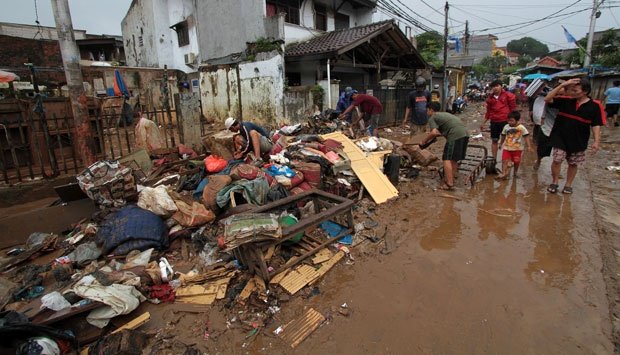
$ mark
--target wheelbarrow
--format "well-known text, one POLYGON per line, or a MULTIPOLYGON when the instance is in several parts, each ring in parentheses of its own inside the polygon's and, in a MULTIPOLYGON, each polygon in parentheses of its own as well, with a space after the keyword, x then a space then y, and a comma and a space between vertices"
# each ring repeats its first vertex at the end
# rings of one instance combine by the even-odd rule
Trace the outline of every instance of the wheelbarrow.
MULTIPOLYGON (((480 176, 483 171, 487 174, 496 174, 495 160, 493 157, 488 155, 488 151, 486 147, 481 145, 469 144, 467 148, 466 154, 464 159, 458 162, 458 172, 466 176, 466 182, 467 180, 472 188, 473 186, 480 176)), ((439 168, 440 177, 443 179, 443 168, 439 168)))

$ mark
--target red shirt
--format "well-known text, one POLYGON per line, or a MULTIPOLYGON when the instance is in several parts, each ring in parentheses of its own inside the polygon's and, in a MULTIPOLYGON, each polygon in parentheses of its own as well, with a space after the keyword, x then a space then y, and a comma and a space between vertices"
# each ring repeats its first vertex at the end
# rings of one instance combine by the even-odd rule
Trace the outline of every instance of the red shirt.
POLYGON ((488 119, 492 122, 504 122, 508 120, 508 114, 512 111, 516 109, 516 100, 515 95, 509 92, 502 90, 502 91, 496 100, 492 93, 486 100, 487 110, 485 115, 485 119, 488 119))
POLYGON ((382 113, 382 109, 383 109, 382 105, 376 97, 370 95, 364 94, 358 94, 355 99, 352 103, 353 106, 359 106, 362 112, 369 115, 382 113))

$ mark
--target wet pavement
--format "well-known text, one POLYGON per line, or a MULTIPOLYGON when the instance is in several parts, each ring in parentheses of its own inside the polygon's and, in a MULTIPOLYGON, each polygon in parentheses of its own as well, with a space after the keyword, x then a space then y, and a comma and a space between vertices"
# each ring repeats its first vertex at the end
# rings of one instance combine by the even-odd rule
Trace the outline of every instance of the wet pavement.
MULTIPOLYGON (((534 155, 527 152, 518 179, 498 182, 488 176, 472 188, 460 186, 456 192, 433 191, 439 180, 433 177, 399 186, 402 198, 377 208, 377 220, 389 225, 389 234, 397 240, 397 249, 389 255, 373 254, 357 259, 355 265, 339 265, 321 284, 321 296, 308 302, 299 302, 299 307, 309 306, 321 309, 346 302, 351 311, 350 317, 336 317, 313 334, 296 352, 302 354, 330 353, 527 354, 613 354, 611 321, 605 283, 603 279, 601 253, 589 173, 581 170, 574 182, 574 195, 550 194, 545 191, 550 181, 550 160, 545 158, 539 171, 532 170, 534 155)), ((253 349, 259 351, 280 346, 262 342, 253 349)))
MULTIPOLYGON (((588 163, 589 171, 580 171, 575 181, 573 195, 550 194, 545 191, 550 181, 548 157, 537 172, 532 169, 534 155, 527 152, 518 178, 499 182, 487 176, 471 188, 464 186, 464 178, 460 176, 454 193, 435 190, 439 185, 438 173, 425 171, 416 180, 399 184, 400 197, 395 201, 378 206, 371 218, 388 228, 387 236, 396 246, 387 256, 379 252, 383 245, 370 243, 351 249, 356 260, 338 263, 318 284, 317 295, 306 299, 297 295, 284 303, 274 322, 258 336, 248 339, 244 330, 228 329, 227 322, 236 315, 222 305, 214 305, 207 313, 179 313, 174 305, 142 305, 138 311, 149 310, 154 318, 142 330, 162 333, 167 339, 175 339, 209 353, 287 353, 310 354, 342 353, 403 354, 607 354, 614 353, 608 293, 615 299, 618 294, 608 283, 620 272, 602 261, 620 254, 608 241, 620 231, 618 175, 604 170, 606 165, 618 164, 614 136, 605 135, 603 151, 588 163), (269 332, 301 315, 309 306, 328 316, 328 321, 293 351, 269 332), (346 303, 348 316, 340 315, 337 310, 346 303)), ((472 106, 463 116, 474 129, 479 112, 472 106)), ((440 141, 434 149, 440 151, 443 145, 440 141)))

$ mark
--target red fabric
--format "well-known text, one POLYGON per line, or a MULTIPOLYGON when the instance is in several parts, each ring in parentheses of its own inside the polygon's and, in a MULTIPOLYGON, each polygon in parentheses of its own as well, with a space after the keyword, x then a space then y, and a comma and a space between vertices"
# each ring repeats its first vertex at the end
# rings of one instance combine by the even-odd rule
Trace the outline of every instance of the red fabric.
POLYGON ((178 151, 181 156, 185 154, 189 155, 190 158, 194 158, 198 156, 198 155, 193 149, 182 144, 179 144, 178 149, 178 151))
POLYGON ((247 164, 240 164, 231 169, 230 177, 234 180, 238 180, 242 179, 253 180, 257 178, 257 177, 261 177, 266 175, 261 169, 255 166, 247 164))
POLYGON ((326 139, 322 144, 327 148, 330 150, 341 149, 343 148, 343 145, 339 142, 335 140, 331 139, 326 139))
POLYGON ((296 186, 304 191, 307 191, 312 189, 313 187, 308 182, 304 181, 298 186, 296 186))
POLYGON ((205 165, 206 168, 209 173, 216 173, 222 171, 227 165, 227 161, 224 159, 218 156, 214 155, 209 155, 211 156, 206 157, 204 161, 205 165))
POLYGON ((316 163, 296 162, 294 164, 297 170, 303 173, 305 181, 312 187, 316 188, 320 188, 322 180, 321 172, 321 168, 320 164, 316 163))
POLYGON ((297 186, 303 182, 304 180, 304 174, 301 172, 297 170, 294 170, 296 174, 293 178, 290 179, 291 183, 290 187, 293 188, 297 186))
POLYGON ((279 143, 275 143, 272 148, 270 152, 268 153, 271 155, 275 155, 279 153, 283 150, 283 148, 279 143))
POLYGON ((507 91, 503 90, 500 94, 497 99, 491 94, 486 101, 487 108, 485 118, 490 120, 492 122, 505 122, 508 118, 508 114, 516 109, 516 100, 515 95, 507 91))
POLYGON ((159 285, 156 285, 149 287, 149 298, 153 299, 154 298, 161 300, 163 302, 169 303, 173 303, 175 299, 175 292, 173 288, 167 283, 159 285))

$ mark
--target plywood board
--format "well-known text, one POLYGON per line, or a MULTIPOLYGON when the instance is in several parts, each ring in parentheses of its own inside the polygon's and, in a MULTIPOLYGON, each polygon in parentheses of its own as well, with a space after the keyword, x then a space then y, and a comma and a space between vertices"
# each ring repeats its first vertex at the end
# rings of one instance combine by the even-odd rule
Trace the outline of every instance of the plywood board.
POLYGON ((283 271, 271 278, 270 282, 268 283, 273 284, 279 284, 280 281, 288 274, 290 270, 286 269, 288 270, 283 271))
POLYGON ((380 170, 383 171, 384 161, 385 154, 386 155, 391 154, 392 150, 387 150, 385 151, 381 151, 369 152, 368 151, 367 156, 372 163, 380 170))
POLYGON ((351 140, 339 132, 335 132, 327 134, 321 136, 325 139, 333 139, 341 143, 344 151, 347 155, 351 162, 351 168, 360 180, 377 205, 383 203, 390 199, 398 196, 398 191, 385 175, 376 167, 360 148, 355 145, 351 140))
POLYGON ((284 328, 280 338, 287 343, 293 348, 297 346, 313 332, 325 321, 325 317, 319 312, 312 308, 309 308, 301 317, 288 323, 284 328))
POLYGON ((187 303, 204 305, 208 305, 212 304, 215 300, 216 298, 216 294, 214 293, 212 294, 206 294, 193 296, 183 297, 177 298, 176 301, 183 303, 187 303))
POLYGON ((289 294, 293 295, 304 287, 312 281, 317 278, 319 274, 313 267, 306 264, 303 264, 290 272, 290 273, 279 282, 279 285, 283 287, 289 294))
POLYGON ((321 266, 317 271, 318 276, 313 280, 309 283, 312 284, 319 280, 318 279, 324 275, 337 263, 344 257, 344 252, 340 251, 334 255, 331 259, 321 264, 321 266))
POLYGON ((315 265, 320 264, 328 260, 333 256, 332 252, 325 248, 323 249, 322 249, 318 252, 315 255, 312 259, 312 261, 315 265))
POLYGON ((112 332, 112 334, 114 334, 126 329, 131 330, 135 329, 148 322, 149 321, 151 316, 149 312, 146 312, 131 321, 120 327, 112 332))

